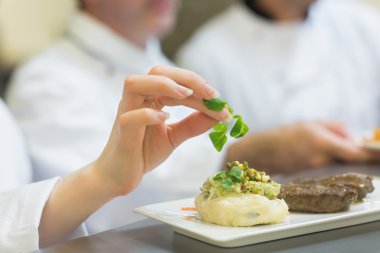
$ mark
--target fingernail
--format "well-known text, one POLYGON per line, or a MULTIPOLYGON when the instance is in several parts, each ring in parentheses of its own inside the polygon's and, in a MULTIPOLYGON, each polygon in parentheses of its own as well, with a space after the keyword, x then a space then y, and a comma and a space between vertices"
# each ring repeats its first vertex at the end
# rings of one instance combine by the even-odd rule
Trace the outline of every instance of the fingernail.
POLYGON ((177 89, 181 94, 187 97, 193 94, 193 90, 187 88, 183 86, 179 86, 177 89))
POLYGON ((220 96, 219 92, 217 91, 209 85, 207 83, 205 86, 205 91, 209 99, 210 98, 215 98, 220 96))
POLYGON ((221 119, 224 121, 230 122, 232 120, 232 116, 227 109, 223 109, 220 113, 221 117, 221 119))
POLYGON ((166 120, 170 118, 170 114, 167 112, 160 112, 159 114, 159 118, 164 121, 165 120, 166 120))

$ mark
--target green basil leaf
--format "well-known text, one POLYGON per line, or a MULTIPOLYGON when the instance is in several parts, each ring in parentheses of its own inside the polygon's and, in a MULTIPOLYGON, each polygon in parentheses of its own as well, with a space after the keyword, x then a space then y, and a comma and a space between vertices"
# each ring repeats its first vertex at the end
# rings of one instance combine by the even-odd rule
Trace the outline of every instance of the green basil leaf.
POLYGON ((223 110, 225 106, 227 103, 226 101, 220 98, 213 98, 215 99, 210 99, 208 100, 204 99, 203 101, 206 107, 210 110, 215 111, 219 111, 223 110))
POLYGON ((239 138, 243 136, 249 131, 249 127, 244 123, 241 116, 240 115, 236 115, 232 118, 238 119, 237 120, 230 133, 230 136, 235 138, 239 138))
POLYGON ((218 152, 220 152, 227 141, 227 136, 222 132, 213 132, 209 134, 209 136, 214 146, 218 152))
POLYGON ((232 181, 238 182, 242 182, 242 170, 237 167, 233 167, 227 172, 228 176, 229 176, 234 180, 232 181))
POLYGON ((232 180, 228 178, 222 182, 220 186, 224 189, 231 189, 233 184, 232 180))
POLYGON ((228 126, 223 123, 219 123, 215 125, 214 126, 213 128, 215 132, 227 132, 228 128, 228 126))
MULTIPOLYGON (((211 133, 209 135, 212 142, 217 151, 220 152, 227 141, 226 133, 228 132, 231 123, 230 121, 224 122, 214 125, 213 130, 215 130, 211 133)), ((210 100, 203 99, 203 102, 208 109, 214 111, 220 111, 227 108, 232 116, 234 112, 233 109, 228 105, 226 101, 220 98, 208 99, 210 100)), ((232 117, 236 120, 235 124, 231 130, 230 136, 235 138, 239 138, 245 135, 249 131, 249 127, 244 123, 240 115, 235 115, 232 117)))
POLYGON ((240 135, 243 130, 243 124, 242 117, 240 115, 236 115, 232 118, 238 119, 237 120, 230 133, 230 136, 236 138, 240 135))
POLYGON ((222 180, 226 179, 226 172, 222 171, 224 172, 220 172, 213 177, 214 180, 222 180))
POLYGON ((232 116, 234 112, 234 111, 227 103, 228 112, 229 111, 232 116))
POLYGON ((244 136, 249 130, 249 128, 247 124, 243 122, 243 128, 240 135, 239 134, 237 138, 240 138, 244 136))

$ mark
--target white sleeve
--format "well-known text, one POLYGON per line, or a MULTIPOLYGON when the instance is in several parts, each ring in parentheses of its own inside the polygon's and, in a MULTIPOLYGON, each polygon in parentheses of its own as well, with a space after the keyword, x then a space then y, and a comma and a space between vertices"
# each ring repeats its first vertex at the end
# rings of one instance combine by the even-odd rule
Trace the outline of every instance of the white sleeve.
MULTIPOLYGON (((39 249, 39 236, 38 229, 44 207, 54 186, 58 180, 58 178, 47 180, 27 185, 18 189, 6 192, 0 194, 0 252, 15 252, 20 253, 33 251, 39 249)), ((86 235, 85 229, 83 226, 72 233, 77 237, 86 235)), ((73 236, 68 237, 72 238, 73 236)))
POLYGON ((28 155, 22 136, 21 132, 1 99, 0 100, 0 170, 0 192, 7 191, 28 183, 31 182, 32 170, 28 155))
MULTIPOLYGON (((34 169, 34 179, 41 180, 57 176, 63 176, 71 173, 82 166, 96 159, 107 142, 107 138, 112 127, 113 120, 108 120, 102 110, 92 105, 101 104, 93 94, 85 90, 87 86, 81 84, 82 80, 75 74, 65 76, 61 69, 47 73, 47 71, 35 70, 31 67, 26 67, 17 72, 9 87, 7 94, 7 102, 25 136, 34 169)), ((82 82, 90 82, 86 80, 82 82)))

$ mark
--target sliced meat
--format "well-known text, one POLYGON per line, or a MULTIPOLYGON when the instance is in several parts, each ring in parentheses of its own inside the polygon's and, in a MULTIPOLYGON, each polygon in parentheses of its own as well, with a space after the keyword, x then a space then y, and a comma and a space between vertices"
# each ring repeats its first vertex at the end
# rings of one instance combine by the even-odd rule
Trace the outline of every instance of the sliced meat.
POLYGON ((357 193, 357 200, 359 201, 363 199, 368 193, 373 191, 374 187, 372 183, 373 177, 367 175, 355 173, 349 173, 345 174, 333 176, 330 176, 316 179, 312 179, 297 181, 297 183, 302 184, 321 185, 325 186, 344 185, 353 188, 357 193))
POLYGON ((356 200, 357 196, 357 192, 353 189, 344 185, 338 185, 329 186, 306 184, 290 184, 282 187, 278 198, 285 200, 289 207, 290 211, 310 212, 317 213, 332 213, 347 210, 352 202, 356 200))

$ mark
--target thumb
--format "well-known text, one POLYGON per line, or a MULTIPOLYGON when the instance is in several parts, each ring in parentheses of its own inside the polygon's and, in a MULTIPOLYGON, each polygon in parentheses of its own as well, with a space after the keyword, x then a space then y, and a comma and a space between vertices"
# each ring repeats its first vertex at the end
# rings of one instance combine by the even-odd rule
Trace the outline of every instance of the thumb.
POLYGON ((179 122, 170 125, 168 134, 172 144, 174 148, 178 147, 182 143, 188 139, 199 135, 206 132, 216 124, 219 122, 212 118, 201 112, 198 111, 191 114, 187 117, 179 122))

